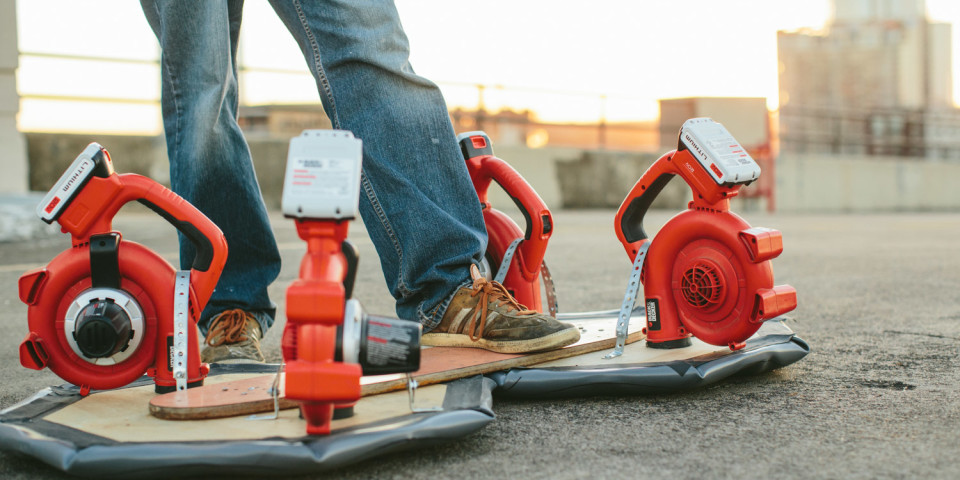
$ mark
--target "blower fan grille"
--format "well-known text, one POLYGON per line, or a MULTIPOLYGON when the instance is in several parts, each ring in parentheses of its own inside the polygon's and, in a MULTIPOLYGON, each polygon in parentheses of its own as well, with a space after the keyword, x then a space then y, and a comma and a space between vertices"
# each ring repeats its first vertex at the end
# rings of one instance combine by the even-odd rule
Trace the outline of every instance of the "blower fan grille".
POLYGON ((684 272, 681 281, 681 291, 684 299, 693 307, 704 309, 714 307, 721 301, 724 288, 720 273, 716 267, 706 262, 698 262, 684 272))

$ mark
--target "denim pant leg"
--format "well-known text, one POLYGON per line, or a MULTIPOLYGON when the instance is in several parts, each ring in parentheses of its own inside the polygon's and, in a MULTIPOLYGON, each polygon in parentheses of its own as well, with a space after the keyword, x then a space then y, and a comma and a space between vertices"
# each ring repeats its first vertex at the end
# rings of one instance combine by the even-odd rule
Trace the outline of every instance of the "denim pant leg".
MULTIPOLYGON (((227 263, 217 286, 200 319, 201 331, 206 334, 210 318, 226 309, 241 308, 257 315, 264 333, 272 325, 276 307, 268 298, 267 287, 280 273, 280 257, 254 171, 249 149, 237 123, 238 95, 236 58, 243 1, 211 0, 192 2, 141 0, 143 10, 161 45, 162 109, 170 167, 172 189, 209 217, 225 233, 229 250, 227 263)), ((195 253, 194 246, 180 235, 180 268, 189 268, 195 253)))
POLYGON ((435 84, 415 74, 408 60, 409 46, 392 1, 337 0, 321 2, 304 2, 297 0, 272 0, 273 7, 297 41, 316 80, 323 105, 335 128, 350 130, 363 141, 363 164, 361 214, 378 252, 389 289, 397 301, 397 314, 402 318, 420 321, 428 331, 437 325, 457 288, 469 282, 469 266, 481 260, 487 240, 480 206, 452 128, 444 99, 435 84))

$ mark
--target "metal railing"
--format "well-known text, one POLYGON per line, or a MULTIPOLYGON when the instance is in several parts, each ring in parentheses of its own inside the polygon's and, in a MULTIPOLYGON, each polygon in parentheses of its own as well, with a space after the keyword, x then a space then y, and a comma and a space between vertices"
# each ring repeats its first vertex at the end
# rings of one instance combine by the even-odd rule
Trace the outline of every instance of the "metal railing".
MULTIPOLYGON (((643 120, 640 115, 628 122, 612 122, 607 118, 612 107, 623 107, 643 102, 641 98, 624 95, 504 85, 500 84, 490 85, 478 83, 451 81, 437 81, 442 90, 460 89, 459 101, 450 102, 451 111, 458 109, 471 110, 481 117, 505 123, 518 120, 497 119, 498 112, 534 112, 529 119, 522 122, 525 129, 532 131, 548 127, 555 128, 563 127, 570 131, 592 132, 592 141, 579 142, 586 148, 604 148, 616 138, 634 136, 641 139, 638 144, 656 142, 655 126, 638 125, 643 120), (512 103, 491 101, 491 97, 518 96, 546 98, 552 103, 576 103, 580 108, 580 115, 571 115, 568 119, 544 120, 537 118, 537 106, 525 100, 512 103), (473 101, 464 101, 463 90, 473 92, 473 101)), ((122 96, 85 95, 81 92, 68 94, 58 93, 46 93, 21 85, 21 99, 63 102, 89 102, 107 104, 128 104, 154 106, 159 113, 160 91, 158 85, 142 96, 132 97, 122 96)), ((160 59, 142 59, 48 53, 26 51, 19 53, 22 59, 37 58, 41 59, 127 65, 147 65, 157 68, 159 77, 160 59)), ((310 73, 305 69, 267 68, 241 64, 238 68, 241 75, 248 73, 288 75, 310 77, 310 73)), ((241 106, 259 105, 265 102, 249 102, 241 80, 241 106)), ((319 97, 314 95, 299 103, 320 105, 319 97)), ((616 141, 614 147, 623 147, 624 142, 616 141)), ((582 135, 568 135, 574 138, 582 135)), ((281 104, 290 102, 275 102, 281 104)))
POLYGON ((922 158, 960 159, 960 109, 854 108, 804 107, 787 106, 779 110, 780 148, 783 152, 876 155, 922 158))

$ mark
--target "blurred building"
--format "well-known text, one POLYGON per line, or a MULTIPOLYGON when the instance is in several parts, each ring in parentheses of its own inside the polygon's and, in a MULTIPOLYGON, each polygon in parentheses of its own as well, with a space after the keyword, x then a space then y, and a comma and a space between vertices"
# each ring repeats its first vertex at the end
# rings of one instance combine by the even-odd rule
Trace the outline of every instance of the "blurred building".
POLYGON ((635 151, 651 151, 657 147, 658 135, 655 122, 609 122, 602 120, 597 122, 581 123, 552 123, 539 120, 535 112, 528 110, 519 111, 504 109, 494 113, 481 108, 477 109, 467 109, 457 107, 449 111, 455 132, 482 130, 488 134, 495 146, 525 146, 530 148, 553 147, 564 147, 594 150, 635 151))
POLYGON ((275 105, 241 106, 239 111, 238 122, 245 135, 251 138, 292 138, 300 135, 303 130, 312 129, 332 129, 332 125, 320 104, 296 104, 292 105, 278 104, 275 105))
MULTIPOLYGON (((457 106, 449 112, 456 133, 477 130, 483 130, 489 135, 495 146, 511 147, 526 146, 532 148, 549 147, 569 147, 587 149, 604 149, 622 151, 647 151, 657 148, 657 132, 655 122, 577 123, 547 123, 539 121, 531 110, 517 111, 506 109, 494 113, 481 109, 465 109, 457 106)), ((306 129, 332 129, 330 121, 319 104, 276 104, 278 105, 240 106, 238 122, 247 137, 253 139, 293 138, 306 129)))
POLYGON ((834 15, 824 29, 778 33, 780 107, 779 112, 781 151, 880 155, 960 159, 960 114, 953 106, 951 46, 951 25, 928 21, 924 0, 833 0, 834 15))
POLYGON ((709 117, 722 124, 747 150, 770 145, 769 114, 764 97, 685 97, 687 98, 659 99, 660 115, 659 125, 660 137, 660 149, 664 151, 677 148, 680 127, 688 119, 698 117, 709 117))
POLYGON ((679 132, 682 125, 687 119, 699 117, 709 117, 722 124, 750 154, 760 166, 763 173, 759 180, 741 190, 741 197, 750 198, 764 198, 769 211, 775 210, 775 164, 773 160, 772 135, 770 125, 770 114, 767 108, 766 99, 761 97, 687 97, 659 100, 660 112, 659 126, 660 138, 660 151, 664 152, 678 148, 679 132))
POLYGON ((16 77, 19 60, 16 14, 16 4, 14 0, 0 0, 0 158, 3 158, 5 173, 0 179, 0 194, 20 194, 27 191, 27 159, 23 135, 18 131, 16 119, 20 106, 16 77))

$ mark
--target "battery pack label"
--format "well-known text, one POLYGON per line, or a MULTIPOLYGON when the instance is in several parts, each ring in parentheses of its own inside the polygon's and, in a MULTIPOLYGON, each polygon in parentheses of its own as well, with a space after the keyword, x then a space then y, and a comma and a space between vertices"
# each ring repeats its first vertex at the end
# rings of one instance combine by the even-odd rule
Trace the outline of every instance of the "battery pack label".
POLYGON ((174 361, 175 357, 174 346, 174 340, 173 336, 166 336, 167 356, 167 368, 169 372, 173 372, 174 368, 174 361))
POLYGON ((37 215, 47 223, 51 223, 58 218, 61 213, 94 172, 96 164, 93 159, 93 154, 99 152, 99 147, 94 148, 88 147, 78 156, 53 187, 45 196, 37 207, 37 215))
POLYGON ((288 155, 282 200, 283 213, 288 217, 322 219, 350 219, 356 216, 359 198, 362 152, 362 142, 347 131, 335 131, 309 130, 291 140, 288 155))
POLYGON ((661 328, 659 312, 659 303, 657 298, 651 298, 646 300, 646 311, 647 327, 649 331, 659 331, 661 328))
POLYGON ((418 370, 420 366, 420 343, 421 327, 419 323, 397 319, 365 315, 364 325, 362 329, 359 360, 363 370, 363 375, 373 375, 412 372, 418 370))
POLYGON ((348 200, 347 196, 353 189, 349 188, 354 168, 352 162, 348 160, 332 158, 294 158, 293 163, 292 179, 288 186, 292 195, 309 202, 310 197, 334 202, 348 200))
POLYGON ((680 137, 682 144, 687 147, 698 161, 718 184, 729 183, 746 183, 757 179, 760 174, 760 168, 744 148, 723 125, 708 118, 694 118, 686 121, 682 127, 680 137))

